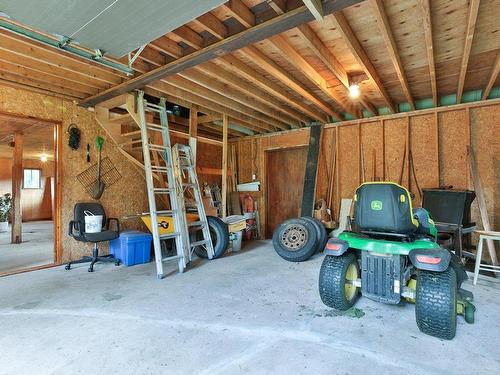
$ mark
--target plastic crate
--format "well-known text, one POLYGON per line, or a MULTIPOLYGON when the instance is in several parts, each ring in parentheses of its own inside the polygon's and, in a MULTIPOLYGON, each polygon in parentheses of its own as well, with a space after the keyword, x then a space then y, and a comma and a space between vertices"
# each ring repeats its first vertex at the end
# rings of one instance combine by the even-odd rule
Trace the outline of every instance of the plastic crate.
POLYGON ((110 241, 110 252, 125 265, 129 266, 146 263, 150 262, 152 235, 150 234, 138 231, 127 231, 121 233, 118 239, 110 241))

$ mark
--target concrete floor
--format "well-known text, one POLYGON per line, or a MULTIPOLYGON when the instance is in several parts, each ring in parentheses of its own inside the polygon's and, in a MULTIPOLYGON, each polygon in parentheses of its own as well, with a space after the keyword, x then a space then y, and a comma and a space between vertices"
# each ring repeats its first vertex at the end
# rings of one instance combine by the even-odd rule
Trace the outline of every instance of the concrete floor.
POLYGON ((22 224, 22 232, 23 242, 20 244, 11 244, 11 234, 9 225, 9 231, 0 233, 0 273, 13 271, 54 263, 54 244, 53 221, 34 221, 28 222, 22 224))
POLYGON ((322 256, 318 255, 309 261, 297 264, 284 261, 276 255, 269 241, 253 243, 241 252, 213 261, 195 261, 191 269, 183 274, 173 273, 164 280, 156 280, 154 263, 130 267, 115 267, 111 264, 97 266, 93 274, 88 274, 86 265, 67 271, 60 267, 0 278, 0 374, 314 374, 500 374, 500 281, 482 278, 475 290, 477 312, 475 325, 467 325, 460 316, 456 339, 444 341, 421 334, 414 321, 414 307, 410 305, 394 306, 379 304, 362 297, 356 306, 365 316, 359 317, 337 315, 321 303, 316 286, 322 256))

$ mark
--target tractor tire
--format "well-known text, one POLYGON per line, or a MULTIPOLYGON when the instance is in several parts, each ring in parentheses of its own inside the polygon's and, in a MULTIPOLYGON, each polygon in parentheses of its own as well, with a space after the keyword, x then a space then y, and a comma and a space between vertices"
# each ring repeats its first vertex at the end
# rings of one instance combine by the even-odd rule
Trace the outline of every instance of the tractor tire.
POLYGON ((417 325, 423 333, 443 339, 452 340, 456 334, 457 312, 457 280, 454 268, 450 267, 442 272, 425 271, 419 270, 417 276, 415 312, 417 325))
POLYGON ((329 307, 343 311, 347 310, 353 306, 359 297, 359 287, 347 284, 348 279, 358 278, 360 274, 359 267, 355 254, 350 251, 340 256, 325 256, 320 270, 319 279, 319 292, 322 302, 329 307))
MULTIPOLYGON (((215 259, 223 255, 226 251, 229 245, 229 233, 227 224, 220 219, 216 217, 212 216, 207 216, 207 219, 215 255, 213 259, 215 259)), ((196 255, 201 258, 208 258, 206 249, 202 246, 198 246, 193 249, 196 255)), ((203 239, 202 230, 200 229, 190 234, 190 238, 191 242, 198 241, 203 239)))
POLYGON ((278 226, 276 230, 274 231, 272 240, 274 248, 278 255, 287 261, 296 262, 301 262, 310 258, 316 251, 318 244, 318 237, 315 225, 311 222, 302 218, 294 218, 287 220, 278 226))
POLYGON ((316 250, 317 254, 323 251, 328 239, 328 234, 325 227, 321 222, 321 221, 315 218, 309 217, 302 217, 303 219, 311 221, 315 226, 317 231, 318 239, 318 245, 316 250))

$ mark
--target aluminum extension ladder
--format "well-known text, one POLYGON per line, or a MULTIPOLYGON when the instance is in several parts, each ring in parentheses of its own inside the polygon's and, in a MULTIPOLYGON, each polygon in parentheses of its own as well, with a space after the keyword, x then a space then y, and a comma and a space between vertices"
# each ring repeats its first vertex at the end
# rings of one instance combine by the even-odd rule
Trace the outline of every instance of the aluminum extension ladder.
POLYGON ((204 207, 196 171, 194 156, 191 147, 183 144, 175 144, 172 149, 174 169, 174 175, 178 184, 182 186, 183 190, 182 196, 185 197, 188 192, 193 196, 195 204, 187 209, 188 212, 197 214, 199 220, 188 222, 188 227, 201 227, 202 238, 190 242, 189 260, 191 260, 195 248, 199 246, 203 247, 207 253, 208 258, 212 259, 215 254, 211 238, 209 226, 204 207))
MULTIPOLYGON (((206 246, 208 257, 212 259, 214 252, 207 224, 204 226, 199 223, 203 230, 203 239, 190 244, 190 240, 185 205, 184 189, 188 187, 193 188, 196 197, 196 187, 199 194, 199 186, 184 186, 182 168, 189 168, 188 164, 183 166, 179 163, 186 163, 185 157, 180 157, 180 153, 176 152, 176 163, 173 156, 169 133, 168 118, 165 99, 161 99, 159 105, 147 102, 144 98, 144 93, 140 90, 137 96, 137 109, 139 116, 139 121, 149 206, 149 214, 151 221, 151 227, 158 279, 164 277, 164 262, 177 260, 179 272, 183 272, 191 259, 194 246, 206 246), (172 217, 174 229, 172 233, 159 235, 162 224, 158 224, 158 215, 172 217), (163 257, 162 253, 161 240, 175 239, 176 256, 163 257), (157 210, 156 200, 157 196, 169 196, 170 210, 157 210), (160 118, 160 125, 147 122, 146 112, 158 113, 160 118), (161 133, 162 144, 153 144, 155 137, 150 136, 150 131, 161 133), (151 159, 152 153, 158 153, 164 165, 160 164, 153 165, 151 159)), ((196 200, 197 207, 200 217, 199 221, 207 222, 202 203, 200 209, 198 200, 196 200)), ((189 178, 197 183, 196 169, 187 169, 190 174, 194 173, 194 180, 189 178)), ((192 152, 190 161, 192 166, 192 152)))

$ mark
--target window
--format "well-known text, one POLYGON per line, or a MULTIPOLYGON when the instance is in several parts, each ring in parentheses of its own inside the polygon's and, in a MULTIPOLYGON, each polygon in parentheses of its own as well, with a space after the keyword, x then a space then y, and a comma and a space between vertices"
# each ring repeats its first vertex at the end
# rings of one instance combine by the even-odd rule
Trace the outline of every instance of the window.
POLYGON ((24 169, 23 186, 24 189, 40 189, 41 187, 41 170, 39 169, 24 169))

